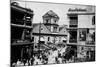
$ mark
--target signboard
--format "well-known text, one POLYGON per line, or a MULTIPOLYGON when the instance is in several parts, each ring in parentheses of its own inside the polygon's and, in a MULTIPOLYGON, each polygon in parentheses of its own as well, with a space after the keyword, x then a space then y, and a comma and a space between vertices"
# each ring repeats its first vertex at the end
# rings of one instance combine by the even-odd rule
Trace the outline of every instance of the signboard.
POLYGON ((67 11, 72 12, 87 12, 87 9, 77 8, 71 9, 73 8, 69 8, 69 10, 67 11))

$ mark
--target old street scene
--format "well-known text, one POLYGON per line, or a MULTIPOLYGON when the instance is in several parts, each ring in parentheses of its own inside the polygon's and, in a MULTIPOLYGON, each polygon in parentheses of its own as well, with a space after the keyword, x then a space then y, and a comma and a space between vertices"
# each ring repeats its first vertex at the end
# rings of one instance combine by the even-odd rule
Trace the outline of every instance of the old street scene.
POLYGON ((82 5, 64 4, 46 3, 33 2, 25 1, 11 1, 10 5, 11 9, 11 21, 10 25, 11 29, 11 55, 10 62, 12 67, 15 66, 31 66, 38 65, 57 64, 73 63, 80 62, 86 62, 95 61, 95 6, 86 5, 82 5))

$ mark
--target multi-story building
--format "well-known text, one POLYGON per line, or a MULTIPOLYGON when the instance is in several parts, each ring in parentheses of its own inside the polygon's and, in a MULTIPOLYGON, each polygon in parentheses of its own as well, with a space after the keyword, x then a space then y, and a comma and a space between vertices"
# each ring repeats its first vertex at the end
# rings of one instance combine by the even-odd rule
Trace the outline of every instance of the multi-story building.
POLYGON ((14 62, 15 62, 19 59, 21 59, 26 58, 23 56, 27 56, 24 54, 30 55, 28 54, 32 52, 30 52, 32 47, 30 46, 32 46, 31 39, 31 35, 30 34, 32 33, 30 33, 32 29, 32 25, 33 11, 30 9, 21 7, 19 4, 20 3, 14 2, 12 2, 11 5, 11 63, 14 62), (27 52, 28 49, 29 52, 27 52))
MULTIPOLYGON (((59 39, 64 37, 65 36, 66 41, 67 39, 67 33, 65 34, 66 33, 61 33, 61 29, 62 30, 61 28, 64 28, 67 26, 60 27, 58 23, 59 19, 60 19, 58 15, 54 12, 51 10, 49 11, 45 14, 43 16, 43 22, 44 24, 51 33, 52 35, 50 38, 52 43, 59 43, 59 39), (60 36, 61 36, 61 37, 60 38, 60 36)), ((67 31, 66 29, 65 32, 67 31)), ((64 32, 64 29, 63 30, 64 32)))
POLYGON ((69 9, 67 14, 69 19, 69 27, 68 31, 69 29, 68 40, 68 45, 71 45, 75 47, 76 51, 75 50, 76 54, 76 57, 81 58, 87 58, 85 57, 92 59, 90 60, 95 60, 95 55, 94 57, 95 53, 95 7, 93 6, 94 7, 84 8, 86 9, 78 8, 74 8, 76 9, 71 8, 69 9))
POLYGON ((53 44, 57 44, 61 42, 66 43, 67 41, 67 26, 66 25, 62 26, 58 26, 60 25, 58 23, 59 19, 58 15, 51 10, 49 11, 42 16, 43 18, 43 23, 39 23, 33 24, 33 28, 32 35, 33 42, 38 43, 40 42, 38 41, 44 41, 45 44, 52 43, 53 44))

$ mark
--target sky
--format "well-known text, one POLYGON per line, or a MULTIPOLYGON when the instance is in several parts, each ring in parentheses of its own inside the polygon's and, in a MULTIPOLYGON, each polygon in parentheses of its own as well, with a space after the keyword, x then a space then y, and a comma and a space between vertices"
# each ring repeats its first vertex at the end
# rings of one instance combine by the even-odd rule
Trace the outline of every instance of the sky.
POLYGON ((39 22, 43 23, 43 21, 42 16, 50 10, 51 10, 57 14, 60 18, 58 22, 59 25, 65 25, 63 24, 68 25, 69 20, 67 15, 69 7, 70 8, 74 9, 75 8, 88 9, 88 12, 94 12, 95 11, 94 6, 78 5, 70 4, 64 4, 50 3, 46 3, 36 2, 32 1, 34 2, 30 1, 15 1, 13 2, 17 2, 20 4, 18 5, 26 8, 29 8, 34 11, 34 15, 32 23, 41 23, 39 22))

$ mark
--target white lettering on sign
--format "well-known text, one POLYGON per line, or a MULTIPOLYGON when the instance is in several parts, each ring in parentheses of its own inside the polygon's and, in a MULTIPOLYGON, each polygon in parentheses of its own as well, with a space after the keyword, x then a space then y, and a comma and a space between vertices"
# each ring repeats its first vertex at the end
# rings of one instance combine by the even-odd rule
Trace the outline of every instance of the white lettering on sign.
POLYGON ((68 11, 72 12, 76 12, 74 11, 78 12, 82 11, 80 12, 86 12, 88 10, 79 8, 72 9, 70 7, 68 11))

